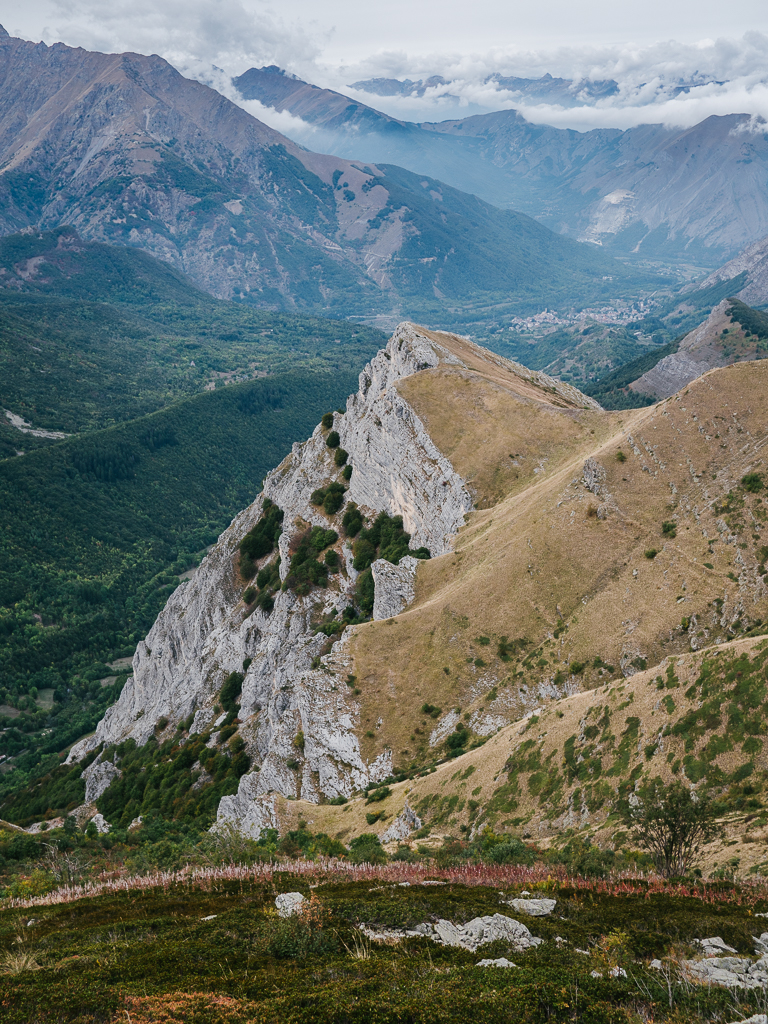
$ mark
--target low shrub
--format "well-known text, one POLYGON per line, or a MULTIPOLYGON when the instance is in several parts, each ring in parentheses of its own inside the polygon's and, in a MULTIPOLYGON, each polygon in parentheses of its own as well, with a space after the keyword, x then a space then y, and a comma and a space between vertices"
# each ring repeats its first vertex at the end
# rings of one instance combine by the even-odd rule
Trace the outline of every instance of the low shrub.
POLYGON ((386 854, 382 847, 378 836, 372 833, 364 833, 350 841, 349 847, 349 860, 353 863, 357 864, 361 863, 380 864, 386 863, 386 854))
POLYGON ((750 493, 759 493, 764 487, 763 475, 756 472, 752 472, 747 474, 742 478, 741 483, 742 488, 750 493))

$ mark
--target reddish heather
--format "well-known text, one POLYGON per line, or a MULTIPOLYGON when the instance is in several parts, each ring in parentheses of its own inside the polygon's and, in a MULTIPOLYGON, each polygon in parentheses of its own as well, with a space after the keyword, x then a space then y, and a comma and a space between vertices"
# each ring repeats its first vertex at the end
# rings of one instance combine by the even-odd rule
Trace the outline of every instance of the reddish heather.
POLYGON ((669 882, 656 875, 615 875, 600 879, 569 875, 565 869, 537 865, 533 866, 470 864, 441 868, 427 864, 391 863, 387 865, 353 864, 343 860, 320 858, 315 861, 301 860, 249 865, 232 865, 216 867, 187 867, 175 872, 155 872, 143 875, 116 877, 104 874, 82 885, 62 886, 44 895, 25 899, 13 898, 3 902, 6 907, 17 908, 58 904, 110 893, 159 888, 166 891, 178 885, 210 890, 216 883, 231 881, 268 881, 278 874, 304 875, 319 881, 341 876, 350 881, 369 879, 392 883, 405 882, 417 884, 430 880, 473 886, 491 886, 495 888, 528 888, 540 890, 569 888, 614 896, 645 896, 691 897, 711 904, 726 903, 751 908, 759 901, 768 899, 768 884, 761 878, 732 888, 700 881, 693 883, 669 882))

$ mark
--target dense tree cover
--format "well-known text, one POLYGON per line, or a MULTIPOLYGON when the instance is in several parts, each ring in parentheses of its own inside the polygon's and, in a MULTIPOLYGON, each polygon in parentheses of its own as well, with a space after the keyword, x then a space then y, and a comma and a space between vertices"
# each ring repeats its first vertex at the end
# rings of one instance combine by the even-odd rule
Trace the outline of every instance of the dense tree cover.
POLYGON ((660 360, 677 351, 681 338, 677 338, 667 344, 647 351, 594 382, 583 386, 584 392, 597 400, 606 409, 637 408, 653 403, 654 398, 627 390, 628 385, 653 368, 660 360))
POLYGON ((747 335, 751 335, 760 341, 768 341, 768 313, 753 308, 734 298, 730 298, 727 312, 735 323, 739 323, 747 335))
MULTIPOLYGON (((304 366, 309 369, 343 372, 353 366, 358 370, 385 341, 380 331, 317 317, 297 317, 215 299, 197 289, 170 267, 138 251, 73 240, 63 231, 0 238, 0 308, 0 405, 39 428, 73 433, 100 428, 150 413, 211 386, 304 366), (29 281, 13 273, 29 259, 37 260, 35 275, 29 281)), ((4 420, 0 424, 0 458, 51 443, 17 431, 4 420)))
POLYGON ((252 578, 256 570, 255 562, 274 550, 275 545, 282 529, 283 513, 270 499, 265 498, 263 502, 262 514, 256 525, 244 536, 239 545, 240 557, 239 564, 241 574, 245 580, 252 578))

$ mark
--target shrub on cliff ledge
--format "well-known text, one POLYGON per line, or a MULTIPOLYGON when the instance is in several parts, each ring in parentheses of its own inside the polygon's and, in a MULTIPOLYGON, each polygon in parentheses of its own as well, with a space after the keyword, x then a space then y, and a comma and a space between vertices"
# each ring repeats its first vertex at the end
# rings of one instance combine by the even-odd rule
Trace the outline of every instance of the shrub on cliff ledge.
POLYGON ((256 525, 244 536, 239 545, 240 555, 240 573, 246 579, 250 579, 254 574, 256 569, 255 562, 272 551, 279 536, 282 531, 283 511, 269 499, 264 498, 262 515, 256 525))

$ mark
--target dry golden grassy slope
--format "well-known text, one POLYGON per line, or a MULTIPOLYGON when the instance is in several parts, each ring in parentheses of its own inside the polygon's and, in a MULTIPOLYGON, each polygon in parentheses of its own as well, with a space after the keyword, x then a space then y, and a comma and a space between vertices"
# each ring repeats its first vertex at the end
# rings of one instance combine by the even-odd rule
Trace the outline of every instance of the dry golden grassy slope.
POLYGON ((460 715, 476 736, 487 735, 542 704, 657 664, 664 658, 730 639, 766 616, 768 596, 760 573, 767 515, 762 498, 738 486, 745 473, 762 471, 768 436, 768 363, 739 364, 707 373, 679 395, 646 409, 616 413, 579 409, 516 375, 503 360, 453 336, 436 334, 434 338, 461 357, 466 366, 443 364, 402 381, 402 392, 424 421, 435 442, 474 489, 478 506, 457 538, 455 552, 419 565, 415 603, 395 619, 358 626, 349 644, 360 694, 360 732, 367 757, 389 747, 402 768, 432 758, 460 715), (594 459, 591 490, 584 485, 586 459, 594 459), (420 711, 425 703, 442 709, 436 719, 420 711))
POLYGON ((295 828, 302 819, 311 828, 346 840, 367 830, 383 834, 408 802, 428 827, 410 841, 432 845, 448 837, 466 837, 488 826, 498 832, 511 831, 544 846, 576 831, 588 834, 600 844, 622 842, 627 833, 613 812, 616 797, 643 780, 660 776, 666 783, 676 778, 715 789, 723 801, 723 837, 709 844, 699 862, 708 874, 717 869, 744 874, 758 867, 763 875, 768 871, 768 751, 766 747, 768 639, 744 638, 703 651, 663 660, 662 665, 549 704, 543 712, 505 727, 479 747, 411 780, 392 785, 388 799, 368 805, 362 796, 343 806, 319 806, 300 801, 282 801, 279 810, 282 828, 295 828), (385 817, 371 826, 364 815, 383 810, 385 817))

